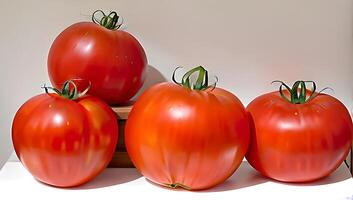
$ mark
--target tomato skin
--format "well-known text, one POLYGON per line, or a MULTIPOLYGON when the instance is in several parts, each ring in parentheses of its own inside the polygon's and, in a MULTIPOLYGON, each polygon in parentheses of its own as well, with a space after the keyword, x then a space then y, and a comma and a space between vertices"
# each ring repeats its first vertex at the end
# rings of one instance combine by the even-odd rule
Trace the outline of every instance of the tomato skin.
POLYGON ((74 101, 66 99, 56 94, 41 94, 32 98, 22 105, 15 116, 12 127, 12 137, 13 143, 17 156, 30 173, 38 180, 47 184, 59 187, 67 187, 76 186, 85 183, 93 178, 97 175, 105 168, 112 158, 118 138, 118 127, 115 115, 108 105, 97 98, 92 96, 85 96, 74 101))
POLYGON ((181 184, 191 190, 207 189, 223 182, 234 173, 242 161, 247 150, 250 138, 249 126, 245 110, 241 102, 232 94, 220 88, 216 88, 212 91, 197 91, 188 89, 172 83, 161 83, 150 88, 142 94, 134 105, 127 122, 125 132, 125 142, 129 156, 136 167, 145 177, 154 182, 162 185, 173 184, 181 184))
POLYGON ((48 57, 48 71, 51 82, 55 88, 60 88, 65 81, 71 79, 83 79, 91 81, 92 87, 88 93, 105 100, 109 104, 116 104, 123 103, 127 101, 136 94, 143 84, 145 78, 145 74, 147 63, 146 55, 143 48, 137 40, 130 34, 121 30, 110 30, 96 24, 89 22, 81 22, 72 25, 59 34, 51 46, 48 57))
POLYGON ((347 110, 343 104, 332 96, 321 94, 308 102, 303 104, 292 104, 284 100, 279 94, 279 92, 272 92, 256 98, 248 105, 247 110, 250 116, 251 142, 246 157, 250 164, 262 174, 273 179, 286 182, 304 182, 313 181, 325 177, 335 170, 343 161, 346 157, 350 149, 351 145, 353 130, 352 120, 347 110))

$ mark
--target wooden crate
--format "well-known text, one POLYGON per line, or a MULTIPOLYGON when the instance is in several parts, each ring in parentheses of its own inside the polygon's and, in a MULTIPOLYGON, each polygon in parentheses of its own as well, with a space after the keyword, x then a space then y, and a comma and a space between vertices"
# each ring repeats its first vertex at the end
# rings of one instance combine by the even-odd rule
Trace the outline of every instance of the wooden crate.
POLYGON ((133 168, 134 166, 131 161, 126 150, 126 148, 124 140, 124 132, 126 121, 131 110, 133 102, 130 102, 127 106, 112 107, 113 111, 117 114, 118 125, 119 127, 119 132, 118 143, 113 157, 111 161, 108 166, 108 167, 115 168, 133 168))

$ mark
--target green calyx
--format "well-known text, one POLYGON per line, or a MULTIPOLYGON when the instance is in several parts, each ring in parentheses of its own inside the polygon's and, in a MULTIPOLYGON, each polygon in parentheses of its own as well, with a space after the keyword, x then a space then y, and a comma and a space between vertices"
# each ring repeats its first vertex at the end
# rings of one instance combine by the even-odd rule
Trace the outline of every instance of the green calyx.
POLYGON ((93 22, 102 26, 110 30, 116 30, 120 28, 123 23, 123 18, 119 16, 118 15, 115 11, 111 11, 107 16, 102 10, 96 10, 92 15, 92 20, 93 22), (100 14, 103 16, 98 17, 96 16, 100 14), (121 22, 119 22, 119 19, 121 19, 121 22))
POLYGON ((175 78, 175 73, 177 69, 181 68, 182 67, 177 67, 174 71, 172 77, 173 82, 174 82, 179 85, 193 90, 204 90, 211 89, 211 91, 215 88, 218 81, 218 79, 215 75, 215 82, 211 85, 209 85, 208 78, 208 73, 201 65, 190 70, 184 74, 181 80, 181 82, 177 82, 175 78), (194 84, 192 80, 191 80, 191 76, 196 73, 198 73, 198 75, 196 81, 194 81, 194 84))
POLYGON ((282 81, 277 80, 272 82, 273 83, 280 83, 279 92, 282 98, 284 99, 290 103, 295 104, 303 104, 310 101, 311 100, 317 96, 322 92, 327 89, 331 89, 332 90, 331 88, 327 87, 323 89, 318 92, 314 92, 316 91, 316 83, 313 81, 305 81, 299 80, 301 81, 296 81, 291 88, 286 84, 282 81), (307 95, 307 88, 306 83, 311 83, 312 85, 311 91, 309 95, 307 95), (288 91, 289 93, 289 97, 286 96, 283 92, 284 89, 288 91))
POLYGON ((53 87, 49 87, 45 85, 42 87, 48 95, 49 93, 49 89, 54 91, 57 94, 67 99, 71 100, 75 100, 83 96, 87 93, 91 86, 91 82, 89 82, 89 83, 85 90, 81 92, 78 91, 77 86, 74 81, 75 80, 81 80, 79 79, 73 79, 65 81, 61 90, 57 90, 59 89, 53 87), (72 87, 69 86, 71 85, 72 87))

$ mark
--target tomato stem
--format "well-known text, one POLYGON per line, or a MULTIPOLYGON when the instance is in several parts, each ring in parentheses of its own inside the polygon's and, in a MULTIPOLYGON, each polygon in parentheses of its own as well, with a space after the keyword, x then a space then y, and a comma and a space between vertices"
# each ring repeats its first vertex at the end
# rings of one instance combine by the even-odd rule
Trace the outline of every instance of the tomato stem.
POLYGON ((80 92, 78 91, 77 86, 74 81, 77 80, 82 80, 80 79, 73 79, 65 81, 61 90, 61 91, 56 88, 47 86, 44 83, 44 86, 42 87, 45 91, 45 92, 49 94, 49 89, 54 91, 57 94, 61 96, 70 100, 75 100, 83 96, 87 93, 91 86, 91 82, 89 81, 88 85, 85 89, 84 91, 80 92), (70 87, 70 83, 71 85, 73 87, 70 87))
POLYGON ((123 22, 123 18, 118 15, 117 12, 113 11, 112 11, 107 15, 101 10, 96 10, 92 15, 92 20, 93 22, 102 26, 110 30, 116 30, 120 28, 122 26, 123 22), (102 16, 99 18, 101 19, 97 18, 97 15, 100 13, 102 16), (119 22, 119 19, 121 19, 121 22, 119 22))
POLYGON ((298 104, 303 104, 311 100, 320 94, 325 90, 329 89, 332 90, 331 88, 327 87, 323 89, 318 92, 314 92, 316 91, 316 83, 313 81, 304 81, 300 80, 295 82, 291 88, 286 84, 282 81, 276 80, 271 82, 271 84, 274 83, 280 83, 279 92, 282 98, 289 102, 289 103, 298 104), (306 83, 311 83, 312 85, 311 91, 310 95, 307 95, 307 90, 306 83), (289 93, 289 99, 283 92, 283 86, 289 93))
POLYGON ((215 82, 211 85, 209 85, 208 78, 208 71, 204 68, 202 66, 198 66, 186 72, 183 76, 181 80, 181 82, 177 82, 175 78, 175 74, 177 69, 181 68, 182 67, 177 67, 174 71, 172 77, 173 82, 174 82, 179 85, 193 90, 206 90, 211 88, 211 91, 215 88, 218 81, 218 79, 215 75, 215 82), (198 76, 194 84, 192 81, 190 78, 194 73, 198 73, 198 76))

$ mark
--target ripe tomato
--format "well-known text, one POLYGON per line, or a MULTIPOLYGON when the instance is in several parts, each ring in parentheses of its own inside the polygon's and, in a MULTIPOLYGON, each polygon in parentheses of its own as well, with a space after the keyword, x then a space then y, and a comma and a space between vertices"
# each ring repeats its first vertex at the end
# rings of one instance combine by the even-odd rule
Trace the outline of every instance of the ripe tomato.
POLYGON ((116 25, 118 17, 114 11, 110 15, 102 17, 107 23, 96 24, 91 22, 82 22, 74 24, 63 31, 54 41, 50 49, 47 63, 49 76, 52 83, 55 87, 61 87, 65 80, 79 78, 91 81, 92 87, 89 93, 102 99, 111 104, 119 104, 127 101, 136 94, 143 84, 147 62, 146 56, 143 48, 137 40, 130 34, 121 30, 115 30, 120 27, 116 25))
POLYGON ((100 173, 107 165, 110 161, 113 155, 117 141, 118 135, 118 127, 115 115, 111 109, 104 102, 93 96, 83 96, 75 100, 71 100, 57 94, 52 93, 36 95, 22 105, 16 114, 13 122, 12 131, 13 144, 18 157, 22 163, 33 176, 40 181, 50 185, 61 187, 68 187, 82 184, 90 180, 100 173))
POLYGON ((329 95, 316 93, 314 83, 314 91, 307 93, 304 81, 297 81, 291 90, 286 84, 282 83, 280 90, 281 92, 272 92, 256 98, 248 105, 247 110, 250 116, 251 140, 249 148, 246 157, 250 164, 257 170, 264 175, 277 180, 287 182, 301 182, 312 181, 327 176, 337 168, 346 157, 350 149, 351 145, 353 129, 351 118, 346 108, 340 101, 329 95), (286 87, 288 91, 282 92, 282 85, 286 87), (286 97, 290 94, 290 99, 286 97), (297 94, 300 89, 300 95, 297 94), (299 85, 303 86, 299 89, 299 85))
POLYGON ((125 132, 125 142, 129 156, 136 167, 146 178, 156 183, 172 188, 180 187, 191 190, 197 190, 209 188, 225 181, 240 165, 248 148, 250 132, 245 109, 236 96, 220 88, 207 89, 207 79, 202 86, 200 77, 206 72, 201 66, 192 70, 199 71, 199 80, 193 87, 187 78, 191 73, 187 73, 183 82, 182 86, 171 83, 162 83, 151 87, 140 96, 134 105, 127 121, 125 132))

